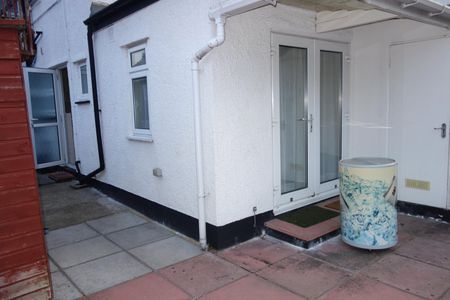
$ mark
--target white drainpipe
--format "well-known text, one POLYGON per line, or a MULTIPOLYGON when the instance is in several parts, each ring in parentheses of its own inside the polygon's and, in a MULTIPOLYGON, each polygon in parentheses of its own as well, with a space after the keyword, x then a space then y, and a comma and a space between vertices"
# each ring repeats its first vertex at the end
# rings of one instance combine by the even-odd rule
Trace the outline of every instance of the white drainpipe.
POLYGON ((197 186, 198 198, 199 241, 203 250, 207 250, 206 229, 205 202, 206 195, 204 185, 203 160, 202 137, 200 98, 199 65, 200 60, 214 48, 219 46, 225 41, 225 22, 226 18, 232 16, 252 10, 270 4, 275 5, 277 0, 231 0, 223 3, 218 7, 210 11, 210 18, 214 20, 216 25, 216 36, 211 39, 204 47, 197 51, 191 62, 193 82, 194 104, 195 135, 196 157, 197 186))

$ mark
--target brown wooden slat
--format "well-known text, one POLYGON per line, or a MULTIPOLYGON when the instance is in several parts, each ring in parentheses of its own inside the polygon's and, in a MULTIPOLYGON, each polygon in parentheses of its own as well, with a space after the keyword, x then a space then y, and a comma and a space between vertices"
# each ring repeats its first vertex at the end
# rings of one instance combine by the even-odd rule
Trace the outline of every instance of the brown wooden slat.
POLYGON ((25 170, 34 169, 34 159, 32 155, 28 154, 26 155, 12 157, 0 158, 0 174, 4 174, 12 172, 16 172, 25 170))
POLYGON ((25 264, 14 269, 0 272, 0 288, 11 284, 17 281, 21 281, 45 273, 48 266, 48 262, 45 258, 41 260, 37 261, 30 264, 25 264))
POLYGON ((51 289, 49 288, 44 288, 42 289, 19 297, 15 299, 18 300, 45 300, 52 299, 51 293, 51 289))
POLYGON ((3 191, 11 189, 17 189, 17 188, 33 186, 36 182, 36 176, 34 170, 30 170, 26 171, 23 171, 15 173, 7 174, 0 174, 0 192, 3 191))
MULTIPOLYGON (((38 201, 28 201, 30 202, 20 203, 15 205, 5 206, 0 204, 0 216, 2 216, 0 220, 0 224, 13 221, 20 220, 28 218, 39 215, 40 209, 40 205, 38 201)), ((0 243, 0 249, 2 246, 0 243)))
POLYGON ((20 51, 19 47, 17 43, 13 41, 3 41, 2 46, 0 49, 0 59, 20 59, 20 51))
MULTIPOLYGON (((26 234, 35 231, 39 230, 43 230, 41 221, 39 215, 21 220, 15 220, 14 222, 0 223, 0 240, 11 238, 15 236, 26 234)), ((0 266, 1 268, 1 263, 0 266)))
POLYGON ((17 205, 26 202, 32 201, 39 202, 38 199, 39 195, 38 188, 32 185, 28 187, 20 187, 16 189, 11 189, 3 191, 0 191, 0 206, 5 207, 13 205, 17 205))
POLYGON ((31 152, 31 144, 29 140, 30 139, 20 139, 22 140, 4 141, 0 141, 0 158, 26 154, 31 152))
POLYGON ((25 249, 21 251, 17 251, 11 254, 7 255, 0 256, 0 272, 7 271, 5 270, 16 268, 20 266, 32 263, 41 260, 46 259, 46 255, 45 248, 41 245, 39 245, 34 247, 25 249))
MULTIPOLYGON (((18 33, 16 29, 8 28, 2 28, 0 31, 0 44, 2 44, 6 41, 15 41, 18 45, 18 33)), ((4 21, 7 21, 5 20, 0 20, 0 25, 3 24, 4 21)))
POLYGON ((29 131, 28 130, 28 124, 24 123, 20 124, 12 124, 0 125, 0 141, 11 140, 19 139, 28 138, 29 131))
POLYGON ((2 60, 0 71, 0 75, 17 75, 22 73, 20 64, 18 64, 16 60, 2 60))
POLYGON ((0 91, 4 91, 5 90, 14 88, 17 89, 23 89, 23 87, 22 76, 18 74, 14 75, 4 75, 0 76, 0 91))
POLYGON ((26 95, 25 94, 24 90, 19 88, 11 88, 7 89, 1 89, 0 92, 0 103, 5 102, 20 102, 24 104, 25 104, 26 95))
POLYGON ((22 123, 26 123, 27 121, 27 112, 24 106, 21 108, 4 108, 0 109, 0 124, 9 124, 22 123))
POLYGON ((4 239, 0 245, 0 256, 8 255, 15 252, 36 246, 43 246, 42 230, 38 230, 40 231, 33 232, 23 235, 18 236, 8 239, 4 239))
POLYGON ((49 286, 49 280, 47 274, 41 274, 41 275, 27 279, 23 281, 18 282, 6 287, 3 287, 0 291, 0 299, 14 299, 18 297, 23 296, 30 293, 44 288, 49 286))

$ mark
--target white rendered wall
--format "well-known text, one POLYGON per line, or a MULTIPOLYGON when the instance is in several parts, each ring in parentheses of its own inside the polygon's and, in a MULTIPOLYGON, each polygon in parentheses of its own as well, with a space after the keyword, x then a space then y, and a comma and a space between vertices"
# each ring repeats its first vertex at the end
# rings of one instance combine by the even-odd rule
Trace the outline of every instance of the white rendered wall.
POLYGON ((214 133, 215 185, 217 222, 219 226, 254 215, 252 208, 256 205, 258 213, 274 210, 273 198, 272 113, 272 79, 270 44, 271 31, 281 33, 349 42, 351 38, 350 32, 315 35, 315 13, 288 6, 278 4, 276 8, 269 6, 227 19, 225 43, 208 56, 202 64, 208 69, 204 73, 211 72, 214 95, 205 105, 213 107, 214 133))
MULTIPOLYGON (((191 67, 191 59, 196 51, 207 43, 215 31, 207 15, 212 2, 192 0, 187 1, 165 0, 151 5, 95 33, 95 47, 97 78, 100 104, 102 111, 101 117, 106 168, 97 179, 197 218, 197 203, 192 82, 191 67), (129 59, 126 45, 148 37, 146 58, 149 69, 148 87, 149 91, 150 124, 153 142, 134 141, 128 138, 131 132, 133 116, 131 82, 128 69, 129 59), (152 175, 153 168, 161 168, 163 176, 159 178, 152 175)), ((208 150, 212 146, 206 146, 207 189, 210 194, 213 190, 211 178, 214 171, 211 163, 213 158, 208 150)), ((216 224, 214 201, 209 198, 206 206, 208 223, 216 224)), ((207 135, 210 128, 206 122, 204 131, 207 135)), ((212 141, 206 137, 206 145, 212 141)))
POLYGON ((394 43, 425 39, 448 34, 448 30, 408 20, 394 20, 360 27, 353 29, 353 39, 351 45, 351 86, 349 132, 350 156, 388 156, 387 149, 388 134, 389 84, 389 45, 394 43))
POLYGON ((90 80, 88 80, 89 94, 81 95, 81 85, 79 69, 80 61, 86 63, 89 75, 88 47, 87 42, 87 28, 82 22, 90 16, 91 0, 54 0, 44 1, 40 0, 32 6, 33 30, 43 32, 37 43, 37 55, 33 67, 58 69, 66 66, 68 71, 70 95, 73 121, 74 139, 76 159, 81 161, 81 172, 87 174, 99 166, 98 159, 90 80), (75 102, 81 100, 91 100, 91 104, 76 105, 75 102))

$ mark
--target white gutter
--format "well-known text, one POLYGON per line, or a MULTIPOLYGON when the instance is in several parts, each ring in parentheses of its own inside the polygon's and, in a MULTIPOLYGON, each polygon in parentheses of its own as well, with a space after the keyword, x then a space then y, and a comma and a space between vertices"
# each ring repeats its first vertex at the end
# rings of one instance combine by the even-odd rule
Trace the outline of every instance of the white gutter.
POLYGON ((220 46, 225 40, 225 22, 226 18, 252 10, 270 4, 275 5, 277 0, 230 0, 222 3, 216 8, 211 10, 209 16, 216 23, 216 36, 211 39, 206 45, 196 52, 191 61, 193 82, 194 106, 195 135, 196 157, 197 188, 198 200, 199 241, 203 250, 207 250, 206 229, 205 200, 206 197, 204 184, 203 161, 202 136, 200 97, 199 64, 200 60, 214 48, 220 46))
POLYGON ((413 0, 409 1, 397 0, 360 0, 363 2, 386 12, 392 13, 402 17, 425 23, 449 29, 450 27, 450 7, 432 0, 413 0))

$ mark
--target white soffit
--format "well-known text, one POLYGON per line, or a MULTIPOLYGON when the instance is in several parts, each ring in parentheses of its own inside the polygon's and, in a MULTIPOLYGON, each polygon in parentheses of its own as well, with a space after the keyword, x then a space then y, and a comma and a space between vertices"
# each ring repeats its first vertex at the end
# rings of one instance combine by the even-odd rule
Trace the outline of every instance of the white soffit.
POLYGON ((368 10, 354 10, 350 11, 346 10, 334 11, 321 11, 317 13, 316 18, 316 32, 320 33, 343 29, 355 27, 398 18, 398 16, 393 14, 381 11, 374 9, 368 10))

